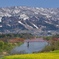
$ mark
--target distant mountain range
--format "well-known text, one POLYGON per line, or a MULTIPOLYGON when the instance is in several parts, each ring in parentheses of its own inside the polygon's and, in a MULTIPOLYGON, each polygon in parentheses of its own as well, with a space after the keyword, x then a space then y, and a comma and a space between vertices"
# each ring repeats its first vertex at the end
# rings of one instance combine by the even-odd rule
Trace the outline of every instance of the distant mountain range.
POLYGON ((37 8, 31 7, 21 6, 19 7, 12 7, 0 8, 0 33, 23 33, 27 32, 35 34, 40 33, 42 34, 43 31, 45 33, 50 32, 48 33, 53 32, 58 33, 59 29, 59 8, 41 8, 35 7, 37 8))

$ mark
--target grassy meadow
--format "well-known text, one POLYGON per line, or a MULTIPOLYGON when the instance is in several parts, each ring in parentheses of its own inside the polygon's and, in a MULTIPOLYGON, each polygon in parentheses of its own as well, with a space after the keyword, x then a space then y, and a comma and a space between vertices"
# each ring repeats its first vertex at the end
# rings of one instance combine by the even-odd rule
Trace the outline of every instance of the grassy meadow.
POLYGON ((1 59, 59 59, 59 50, 57 50, 55 51, 52 52, 52 51, 48 53, 39 53, 27 54, 16 55, 6 56, 1 59), (57 52, 58 52, 58 53, 57 54, 57 52))

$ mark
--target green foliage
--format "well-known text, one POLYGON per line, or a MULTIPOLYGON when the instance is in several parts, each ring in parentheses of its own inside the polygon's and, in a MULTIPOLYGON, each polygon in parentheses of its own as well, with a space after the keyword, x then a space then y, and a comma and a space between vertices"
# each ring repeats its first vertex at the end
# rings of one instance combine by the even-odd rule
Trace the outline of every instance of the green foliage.
POLYGON ((5 51, 9 52, 13 47, 14 46, 10 43, 5 43, 4 48, 5 51))
POLYGON ((10 41, 11 38, 11 40, 15 38, 23 38, 24 39, 31 38, 35 37, 31 34, 29 33, 21 33, 19 34, 0 34, 0 41, 1 39, 0 44, 0 53, 1 55, 4 51, 5 52, 9 53, 11 49, 12 49, 16 46, 19 46, 23 43, 20 42, 16 43, 12 43, 8 42, 10 41))
POLYGON ((0 41, 0 49, 3 49, 4 45, 4 42, 2 41, 0 41))
POLYGON ((51 36, 54 38, 59 38, 59 34, 57 34, 55 35, 51 36))
POLYGON ((48 41, 52 39, 52 37, 50 36, 45 37, 43 38, 48 41))
POLYGON ((0 34, 0 38, 7 38, 7 39, 19 37, 20 38, 25 38, 25 39, 29 38, 33 38, 34 36, 30 33, 21 33, 19 34, 0 34))
POLYGON ((43 52, 47 52, 57 50, 59 50, 59 41, 55 41, 51 40, 53 41, 49 42, 49 46, 48 44, 42 51, 43 52))
POLYGON ((2 55, 4 51, 5 52, 10 53, 10 52, 16 45, 17 44, 17 46, 20 46, 22 43, 21 42, 14 44, 14 42, 12 45, 12 43, 0 41, 0 55, 2 55))
POLYGON ((59 50, 54 50, 56 51, 50 51, 50 53, 59 53, 59 50))
POLYGON ((58 37, 59 39, 59 34, 56 34, 56 35, 44 37, 44 39, 48 41, 49 45, 46 46, 43 50, 43 52, 54 51, 55 50, 59 50, 59 42, 58 37))

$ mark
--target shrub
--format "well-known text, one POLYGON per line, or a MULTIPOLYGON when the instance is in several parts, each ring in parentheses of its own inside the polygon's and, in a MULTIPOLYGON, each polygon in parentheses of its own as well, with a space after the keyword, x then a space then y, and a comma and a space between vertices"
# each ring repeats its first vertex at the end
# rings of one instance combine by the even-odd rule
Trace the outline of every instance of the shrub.
POLYGON ((4 45, 4 42, 2 41, 0 41, 0 49, 3 49, 4 45))

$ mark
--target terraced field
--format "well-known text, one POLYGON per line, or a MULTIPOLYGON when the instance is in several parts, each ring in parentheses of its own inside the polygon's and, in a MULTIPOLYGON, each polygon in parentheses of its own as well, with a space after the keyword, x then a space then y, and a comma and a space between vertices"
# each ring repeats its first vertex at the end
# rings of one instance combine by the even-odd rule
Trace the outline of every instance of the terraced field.
POLYGON ((59 59, 59 50, 55 50, 57 51, 46 53, 42 53, 32 54, 28 54, 20 55, 16 55, 6 56, 1 59, 59 59), (57 52, 58 52, 58 53, 57 54, 57 52))

